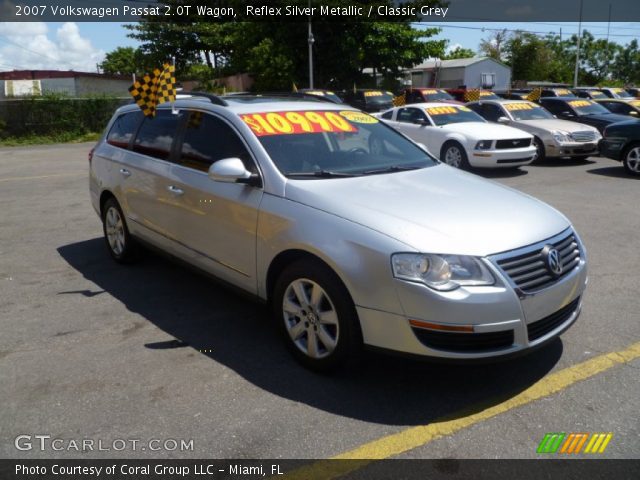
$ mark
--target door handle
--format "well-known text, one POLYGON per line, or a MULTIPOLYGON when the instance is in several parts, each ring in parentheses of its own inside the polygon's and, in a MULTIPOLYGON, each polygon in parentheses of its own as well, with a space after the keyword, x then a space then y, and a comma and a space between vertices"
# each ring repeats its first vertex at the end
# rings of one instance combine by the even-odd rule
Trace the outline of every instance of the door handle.
POLYGON ((131 176, 131 172, 128 170, 124 168, 122 168, 118 171, 124 176, 127 177, 131 176))
POLYGON ((172 193, 179 196, 184 194, 184 190, 181 189, 172 185, 171 185, 166 188, 172 193))

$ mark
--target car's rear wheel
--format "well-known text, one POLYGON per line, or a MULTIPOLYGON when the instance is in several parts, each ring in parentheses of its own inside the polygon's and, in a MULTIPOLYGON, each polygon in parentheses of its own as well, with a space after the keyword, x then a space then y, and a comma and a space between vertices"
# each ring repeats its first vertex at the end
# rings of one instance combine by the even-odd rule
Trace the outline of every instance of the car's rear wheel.
POLYGON ((272 301, 273 314, 286 344, 295 358, 306 367, 318 371, 332 370, 344 364, 347 360, 358 356, 362 343, 355 307, 347 290, 335 273, 321 262, 315 261, 298 261, 285 269, 277 280, 272 301))
POLYGON ((640 143, 637 143, 630 146, 625 152, 623 156, 623 165, 625 169, 629 174, 637 176, 640 175, 640 143))
POLYGON ((107 200, 104 205, 102 210, 103 214, 103 230, 106 245, 113 259, 120 263, 130 263, 135 260, 136 248, 135 243, 130 234, 121 208, 116 199, 112 197, 107 200))
POLYGON ((441 159, 443 162, 453 167, 468 170, 470 167, 466 153, 464 149, 460 144, 456 142, 445 144, 442 150, 441 159))

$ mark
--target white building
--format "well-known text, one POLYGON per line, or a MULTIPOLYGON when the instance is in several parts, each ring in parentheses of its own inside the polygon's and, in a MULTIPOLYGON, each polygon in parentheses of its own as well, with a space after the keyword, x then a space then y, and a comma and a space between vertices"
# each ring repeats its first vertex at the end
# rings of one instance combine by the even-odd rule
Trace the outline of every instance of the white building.
POLYGON ((466 59, 444 60, 429 60, 406 71, 406 77, 407 83, 411 82, 412 87, 431 87, 456 88, 464 86, 469 89, 476 88, 499 90, 509 90, 511 85, 511 68, 489 57, 475 57, 466 59))

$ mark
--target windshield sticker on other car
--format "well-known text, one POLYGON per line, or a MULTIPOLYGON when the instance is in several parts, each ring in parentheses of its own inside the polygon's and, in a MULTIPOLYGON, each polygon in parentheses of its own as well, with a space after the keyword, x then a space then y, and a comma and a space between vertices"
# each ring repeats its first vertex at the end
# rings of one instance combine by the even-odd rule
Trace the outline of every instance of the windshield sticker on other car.
POLYGON ((633 100, 629 102, 630 104, 631 105, 635 107, 640 107, 640 100, 633 100))
POLYGON ((284 112, 276 112, 243 114, 239 117, 249 126, 256 136, 314 133, 330 132, 335 133, 351 133, 359 131, 356 127, 347 121, 336 112, 328 111, 288 111, 284 112))
POLYGON ((533 110, 534 106, 530 104, 526 103, 508 103, 504 105, 505 107, 508 111, 527 110, 533 110))
POLYGON ((459 110, 455 107, 447 106, 443 106, 441 107, 435 107, 427 108, 426 110, 427 114, 431 115, 431 116, 447 114, 454 114, 458 113, 459 110))
POLYGON ((457 109, 461 111, 468 112, 470 112, 473 111, 469 108, 465 106, 458 106, 457 109))
POLYGON ((312 95, 324 96, 325 94, 325 92, 317 90, 311 90, 304 92, 304 93, 312 95))
POLYGON ((479 96, 480 94, 480 97, 492 96, 494 95, 493 92, 487 91, 480 91, 479 96))
POLYGON ((383 96, 383 92, 379 91, 365 91, 364 94, 365 98, 366 97, 383 96))
POLYGON ((574 100, 568 102, 572 107, 576 107, 577 108, 590 106, 593 102, 586 100, 574 100))
POLYGON ((420 91, 425 95, 431 95, 440 93, 435 89, 424 89, 420 91))
POLYGON ((571 95, 571 92, 567 89, 556 89, 555 92, 560 96, 567 95, 571 95))
POLYGON ((378 123, 379 121, 378 119, 372 116, 362 112, 352 111, 340 111, 339 114, 343 117, 353 123, 369 124, 378 123))
POLYGON ((610 90, 614 93, 620 93, 624 91, 624 89, 620 88, 613 88, 610 90))

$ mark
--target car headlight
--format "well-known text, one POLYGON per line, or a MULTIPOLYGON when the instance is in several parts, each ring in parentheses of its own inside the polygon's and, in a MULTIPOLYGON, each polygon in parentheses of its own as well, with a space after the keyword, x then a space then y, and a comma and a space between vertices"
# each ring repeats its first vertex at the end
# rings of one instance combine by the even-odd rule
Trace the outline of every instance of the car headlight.
POLYGON ((453 290, 461 286, 493 285, 495 281, 494 277, 479 259, 470 256, 433 254, 405 253, 392 254, 392 267, 394 277, 405 280, 422 283, 434 289, 441 291, 453 290))
POLYGON ((492 144, 492 140, 483 140, 478 142, 475 146, 475 150, 487 150, 491 148, 492 144))
POLYGON ((573 141, 570 134, 567 132, 558 131, 554 131, 553 130, 552 135, 554 139, 557 143, 568 143, 573 141))

